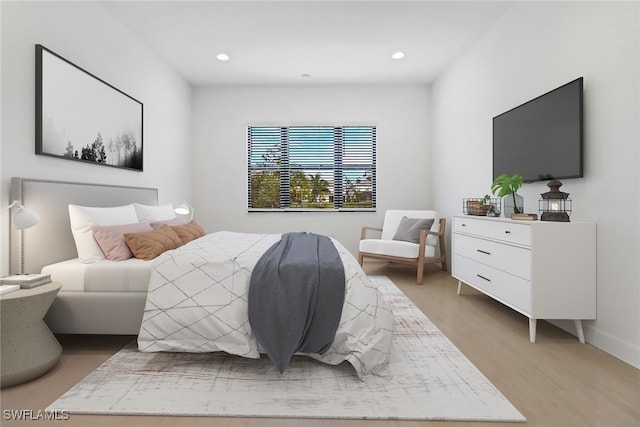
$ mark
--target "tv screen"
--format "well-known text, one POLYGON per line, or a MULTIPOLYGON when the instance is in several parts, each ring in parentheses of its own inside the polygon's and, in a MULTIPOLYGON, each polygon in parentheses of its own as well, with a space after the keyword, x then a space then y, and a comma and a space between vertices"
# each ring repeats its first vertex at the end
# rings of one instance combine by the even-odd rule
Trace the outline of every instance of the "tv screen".
POLYGON ((581 77, 493 118, 493 179, 502 174, 521 174, 525 182, 583 177, 583 78, 581 77))

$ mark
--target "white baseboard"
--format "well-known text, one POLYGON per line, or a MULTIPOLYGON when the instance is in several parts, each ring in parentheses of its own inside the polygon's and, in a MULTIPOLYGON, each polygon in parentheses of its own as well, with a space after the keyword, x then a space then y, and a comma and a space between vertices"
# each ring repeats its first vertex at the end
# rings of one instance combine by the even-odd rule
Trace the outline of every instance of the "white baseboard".
MULTIPOLYGON (((593 326, 592 322, 587 321, 583 321, 583 324, 586 342, 639 369, 640 369, 640 347, 624 341, 593 326)), ((556 320, 549 322, 573 335, 577 335, 572 321, 556 320)))

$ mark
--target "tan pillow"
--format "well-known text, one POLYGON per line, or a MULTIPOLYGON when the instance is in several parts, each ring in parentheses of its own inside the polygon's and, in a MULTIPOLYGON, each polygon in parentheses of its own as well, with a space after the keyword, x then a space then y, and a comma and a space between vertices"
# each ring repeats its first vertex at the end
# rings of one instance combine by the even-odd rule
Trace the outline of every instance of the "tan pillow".
POLYGON ((206 234, 202 227, 194 220, 191 220, 190 222, 184 225, 174 226, 170 226, 176 233, 184 244, 185 244, 206 234))
POLYGON ((168 250, 175 249, 183 245, 182 241, 171 227, 166 224, 161 227, 152 231, 137 233, 125 233, 124 238, 127 245, 135 258, 146 260, 150 260, 168 250))

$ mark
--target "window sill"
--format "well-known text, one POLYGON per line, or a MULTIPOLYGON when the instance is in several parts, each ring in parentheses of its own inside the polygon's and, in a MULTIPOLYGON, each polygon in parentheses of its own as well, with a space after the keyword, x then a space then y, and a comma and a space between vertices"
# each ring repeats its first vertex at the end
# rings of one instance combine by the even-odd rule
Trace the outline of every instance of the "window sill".
POLYGON ((338 209, 318 208, 315 209, 311 208, 297 208, 277 209, 273 209, 251 208, 247 210, 250 213, 260 212, 271 213, 281 213, 294 212, 298 213, 303 212, 326 212, 330 213, 349 212, 376 212, 376 208, 342 208, 338 209))

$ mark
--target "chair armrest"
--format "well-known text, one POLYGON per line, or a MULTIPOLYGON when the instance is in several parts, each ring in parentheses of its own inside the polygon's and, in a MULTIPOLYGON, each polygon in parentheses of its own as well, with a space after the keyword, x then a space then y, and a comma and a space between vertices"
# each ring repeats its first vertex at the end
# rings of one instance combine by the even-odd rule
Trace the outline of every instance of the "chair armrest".
POLYGON ((420 237, 419 244, 421 249, 424 248, 424 247, 426 243, 426 239, 428 234, 438 234, 433 232, 429 231, 431 230, 426 230, 422 229, 424 230, 420 230, 420 237))
POLYGON ((419 248, 418 256, 418 260, 421 261, 424 259, 425 250, 427 235, 430 231, 424 229, 420 231, 419 248))
POLYGON ((427 234, 428 235, 440 236, 443 237, 445 232, 445 221, 444 219, 440 219, 440 227, 438 231, 436 232, 429 230, 421 230, 420 235, 420 246, 423 247, 426 243, 427 234))
POLYGON ((442 218, 438 221, 440 221, 440 224, 439 231, 435 232, 430 230, 425 230, 428 235, 440 236, 444 236, 445 230, 445 225, 446 223, 444 219, 442 218))
POLYGON ((427 235, 438 235, 442 234, 438 232, 433 232, 429 230, 424 230, 424 229, 420 231, 419 250, 419 258, 420 260, 423 256, 424 258, 425 248, 427 244, 427 235))
POLYGON ((360 240, 362 240, 366 238, 367 231, 382 231, 382 228, 376 227, 367 226, 363 226, 361 230, 361 233, 360 240))

